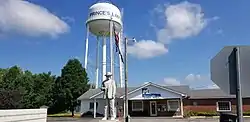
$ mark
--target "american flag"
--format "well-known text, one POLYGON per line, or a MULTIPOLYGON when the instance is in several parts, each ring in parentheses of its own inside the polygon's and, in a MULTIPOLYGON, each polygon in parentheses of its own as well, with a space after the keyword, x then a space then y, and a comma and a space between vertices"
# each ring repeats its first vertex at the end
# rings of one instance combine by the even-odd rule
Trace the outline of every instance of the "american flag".
POLYGON ((116 52, 120 51, 119 50, 119 37, 118 33, 115 32, 115 28, 114 30, 115 41, 116 47, 116 52))
POLYGON ((114 22, 113 24, 113 28, 115 40, 116 50, 116 52, 118 52, 120 56, 122 62, 124 63, 123 57, 119 47, 119 35, 117 31, 116 33, 114 22))

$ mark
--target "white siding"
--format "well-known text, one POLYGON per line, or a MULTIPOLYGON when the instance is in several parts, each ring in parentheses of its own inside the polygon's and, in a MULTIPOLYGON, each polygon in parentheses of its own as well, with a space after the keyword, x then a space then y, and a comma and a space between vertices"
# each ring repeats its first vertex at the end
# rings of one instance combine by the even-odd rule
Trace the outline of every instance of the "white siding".
POLYGON ((97 113, 102 114, 104 114, 104 108, 106 101, 102 99, 97 99, 96 101, 98 102, 97 113))
POLYGON ((90 100, 81 100, 81 102, 80 113, 82 114, 88 111, 89 109, 89 103, 92 101, 90 100))
MULTIPOLYGON (((93 100, 81 100, 81 114, 82 114, 88 111, 92 111, 93 113, 93 109, 90 109, 90 103, 95 101, 93 100)), ((97 99, 96 101, 98 104, 97 109, 97 113, 102 114, 104 113, 104 110, 105 100, 101 99, 97 99)))
POLYGON ((27 122, 46 122, 47 120, 47 109, 13 109, 11 110, 0 110, 0 122, 13 122, 17 121, 20 122, 18 121, 27 122))
MULTIPOLYGON (((81 111, 80 109, 81 114, 82 114, 88 111, 92 111, 92 112, 94 111, 89 109, 91 101, 92 102, 94 102, 94 100, 81 100, 81 111)), ((98 104, 97 109, 97 113, 102 114, 104 114, 104 107, 106 103, 107 102, 103 99, 96 99, 96 101, 98 104)), ((116 106, 118 101, 118 106, 123 106, 123 100, 121 99, 116 99, 116 106)))

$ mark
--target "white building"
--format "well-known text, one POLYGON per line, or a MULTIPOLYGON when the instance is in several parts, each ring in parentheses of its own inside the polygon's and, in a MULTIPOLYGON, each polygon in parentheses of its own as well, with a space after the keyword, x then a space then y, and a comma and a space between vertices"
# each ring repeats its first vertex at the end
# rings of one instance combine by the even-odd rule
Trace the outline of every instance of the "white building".
MULTIPOLYGON (((189 87, 187 86, 163 86, 149 82, 138 87, 132 87, 128 88, 129 110, 129 115, 132 116, 183 116, 183 99, 187 97, 189 92, 189 87)), ((87 112, 90 112, 95 113, 94 108, 94 103, 96 100, 96 116, 101 115, 101 117, 104 112, 104 108, 105 100, 101 97, 103 97, 103 92, 99 89, 91 89, 85 93, 78 98, 81 102, 81 106, 80 110, 81 114, 83 114, 87 112)), ((123 101, 124 95, 124 88, 117 88, 116 98, 117 116, 118 114, 119 116, 118 111, 122 111, 120 112, 123 113, 124 103, 123 105, 124 99, 123 101)))

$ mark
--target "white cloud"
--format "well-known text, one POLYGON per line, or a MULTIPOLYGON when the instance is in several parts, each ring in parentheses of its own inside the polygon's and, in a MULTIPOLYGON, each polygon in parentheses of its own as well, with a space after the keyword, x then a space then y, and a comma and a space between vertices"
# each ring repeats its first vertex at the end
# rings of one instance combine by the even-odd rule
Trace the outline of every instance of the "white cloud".
POLYGON ((69 31, 69 26, 63 21, 59 18, 48 11, 47 9, 24 0, 0 0, 0 31, 4 33, 13 33, 13 32, 30 36, 37 36, 48 35, 53 37, 57 37, 60 34, 62 34, 68 31, 69 31))
MULTIPOLYGON (((174 39, 181 39, 186 38, 191 36, 195 36, 197 35, 206 27, 208 19, 204 18, 204 14, 203 13, 200 5, 198 4, 196 4, 190 3, 186 1, 178 4, 170 5, 167 6, 164 13, 166 19, 165 28, 160 29, 157 33, 157 35, 158 41, 163 43, 168 44, 174 39)), ((218 19, 218 17, 213 18, 216 19, 218 19)))
POLYGON ((182 2, 178 4, 170 4, 158 5, 151 13, 153 16, 151 21, 150 19, 150 26, 154 28, 156 31, 157 41, 155 42, 151 40, 147 41, 141 41, 143 42, 137 44, 137 47, 130 48, 130 52, 131 54, 140 58, 152 58, 156 56, 162 55, 168 52, 168 50, 165 46, 175 39, 182 39, 198 35, 207 25, 209 21, 217 20, 220 18, 216 16, 212 18, 205 18, 200 5, 187 2, 182 2), (163 26, 161 25, 165 25, 159 29, 158 28, 157 26, 163 26), (154 44, 155 45, 150 45, 150 44, 154 44))
POLYGON ((180 81, 176 80, 178 79, 172 78, 164 78, 164 84, 169 85, 180 85, 180 81))
POLYGON ((191 81, 198 81, 202 80, 201 75, 197 74, 190 74, 186 76, 185 79, 185 80, 190 82, 191 81))
POLYGON ((189 88, 200 89, 215 89, 219 88, 218 86, 211 81, 209 75, 204 75, 191 73, 186 76, 182 78, 167 77, 163 79, 163 82, 161 82, 162 84, 169 85, 188 85, 191 87, 189 88))
POLYGON ((214 89, 219 88, 216 84, 211 81, 209 75, 194 74, 192 73, 188 75, 184 78, 185 85, 186 84, 187 84, 191 86, 192 88, 199 89, 214 89))
POLYGON ((165 44, 160 43, 150 40, 142 40, 140 41, 135 43, 131 46, 128 46, 128 53, 131 54, 131 55, 141 59, 150 58, 157 56, 163 55, 164 54, 168 52, 168 49, 163 45, 165 44))

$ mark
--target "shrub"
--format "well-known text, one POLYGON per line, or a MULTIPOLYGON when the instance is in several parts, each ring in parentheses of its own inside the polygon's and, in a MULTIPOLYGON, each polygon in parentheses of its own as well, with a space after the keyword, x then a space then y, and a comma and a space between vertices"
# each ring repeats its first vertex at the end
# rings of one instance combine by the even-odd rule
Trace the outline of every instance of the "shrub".
POLYGON ((246 116, 250 116, 250 111, 247 111, 242 113, 244 114, 242 115, 246 116))
POLYGON ((197 116, 216 116, 220 115, 216 112, 214 111, 200 112, 189 111, 185 112, 185 113, 184 117, 197 116))
MULTIPOLYGON (((219 113, 215 111, 200 112, 191 111, 187 111, 186 113, 185 111, 184 117, 197 116, 219 116, 219 113)), ((247 112, 243 112, 243 115, 246 116, 250 116, 250 111, 245 111, 247 112)))
POLYGON ((218 116, 218 113, 216 112, 211 111, 209 112, 197 112, 197 116, 218 116))

